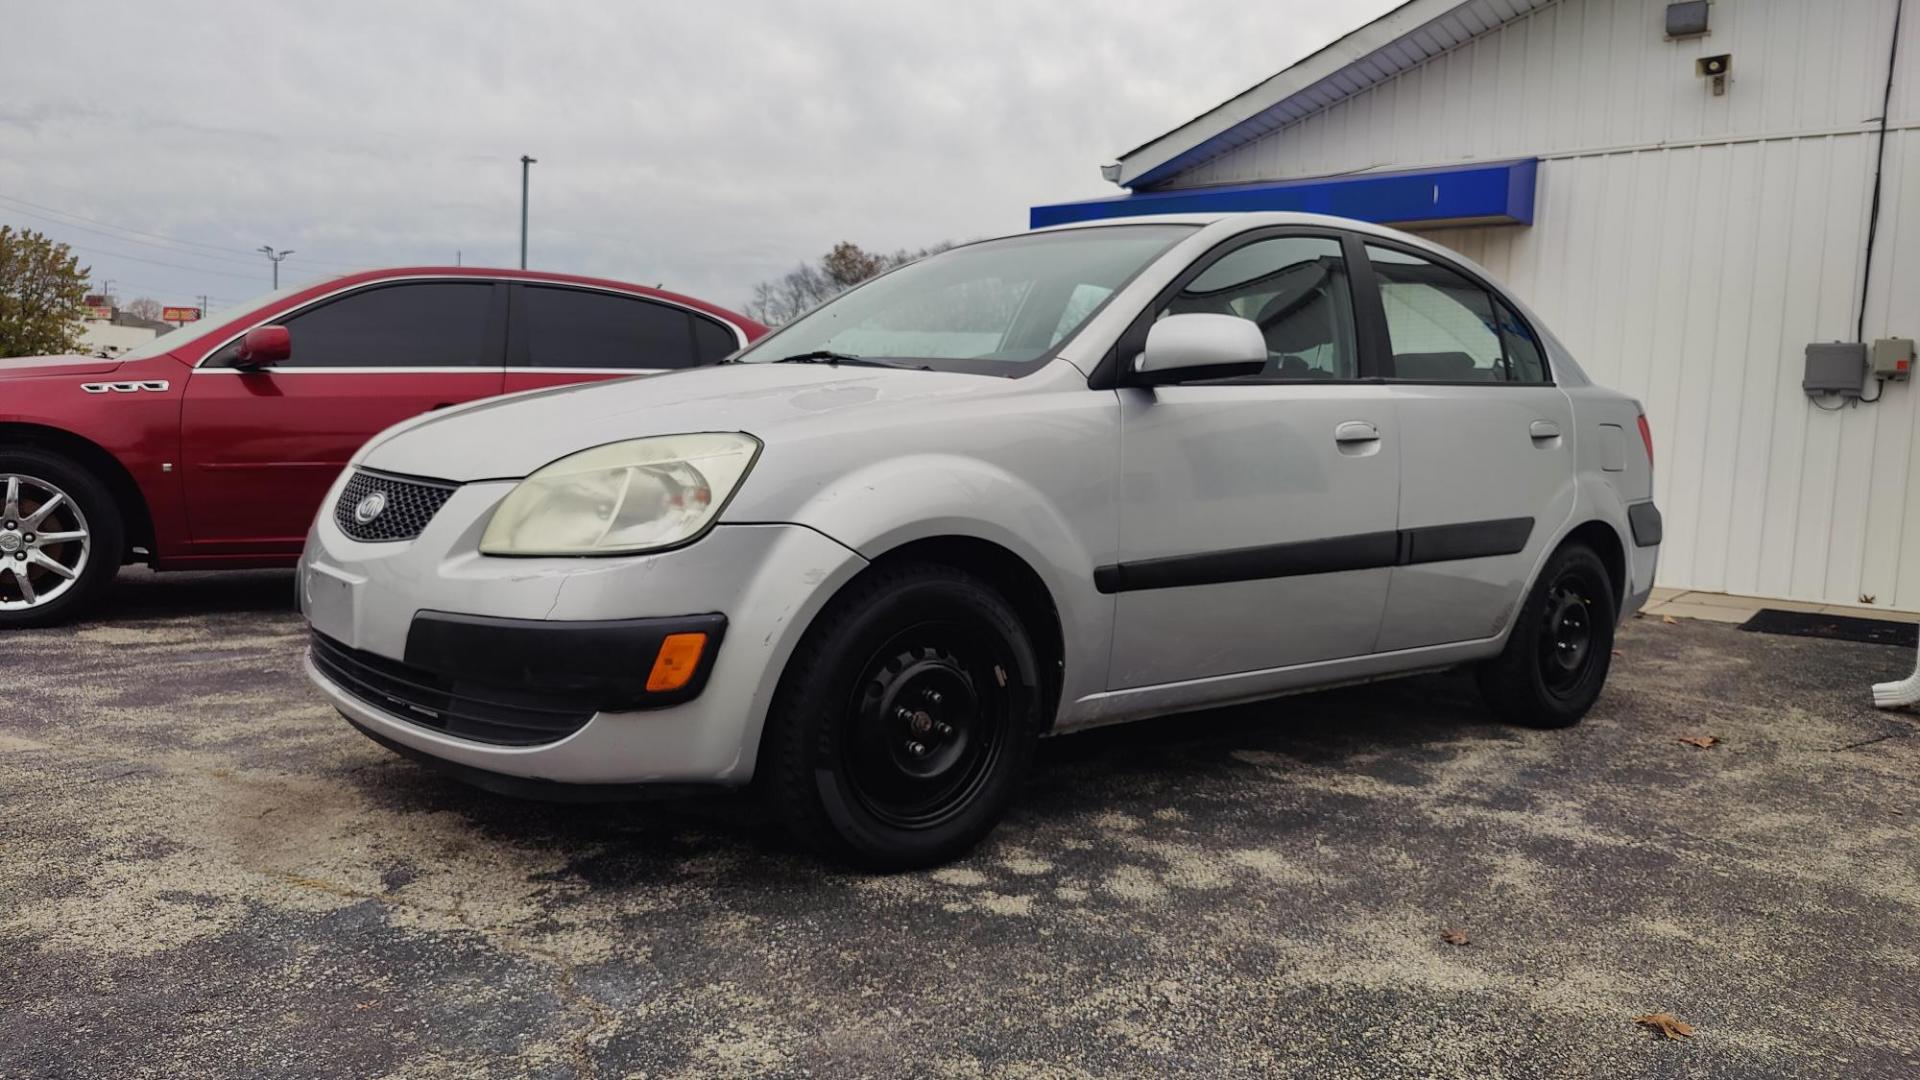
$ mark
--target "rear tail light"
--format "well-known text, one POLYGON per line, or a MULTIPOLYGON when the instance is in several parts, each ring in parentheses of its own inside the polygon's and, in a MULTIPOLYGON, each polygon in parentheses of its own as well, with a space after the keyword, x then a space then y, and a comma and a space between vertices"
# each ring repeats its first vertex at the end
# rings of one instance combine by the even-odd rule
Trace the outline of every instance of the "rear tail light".
POLYGON ((1647 419, 1643 413, 1638 416, 1638 426, 1648 460, 1649 468, 1652 468, 1654 461, 1654 447, 1647 419))

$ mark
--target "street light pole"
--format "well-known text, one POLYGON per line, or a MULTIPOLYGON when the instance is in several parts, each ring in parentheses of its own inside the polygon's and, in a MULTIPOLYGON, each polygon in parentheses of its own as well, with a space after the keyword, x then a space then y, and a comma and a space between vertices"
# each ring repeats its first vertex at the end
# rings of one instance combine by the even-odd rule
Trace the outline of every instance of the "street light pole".
POLYGON ((278 291, 278 271, 279 263, 294 252, 290 250, 276 252, 270 245, 264 245, 258 250, 266 255, 272 264, 273 272, 273 289, 278 291))
POLYGON ((520 254, 520 268, 525 269, 527 264, 528 200, 529 172, 530 166, 538 160, 523 154, 520 159, 522 166, 522 192, 520 254))

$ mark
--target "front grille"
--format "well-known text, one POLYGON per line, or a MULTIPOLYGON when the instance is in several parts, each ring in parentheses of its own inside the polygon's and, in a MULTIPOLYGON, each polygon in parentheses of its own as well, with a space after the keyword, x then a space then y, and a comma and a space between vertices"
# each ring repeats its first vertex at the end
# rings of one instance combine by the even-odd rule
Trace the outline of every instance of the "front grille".
POLYGON ((320 673, 351 695, 386 714, 449 735, 495 745, 528 746, 555 742, 582 728, 594 716, 595 708, 583 699, 571 699, 562 695, 538 694, 453 679, 345 645, 317 632, 312 635, 311 656, 320 673))
POLYGON ((365 542, 405 541, 417 537, 454 492, 456 485, 441 482, 397 477, 368 471, 356 471, 342 492, 333 512, 336 523, 348 537, 365 542), (382 497, 368 521, 362 521, 358 515, 364 503, 376 493, 382 497))

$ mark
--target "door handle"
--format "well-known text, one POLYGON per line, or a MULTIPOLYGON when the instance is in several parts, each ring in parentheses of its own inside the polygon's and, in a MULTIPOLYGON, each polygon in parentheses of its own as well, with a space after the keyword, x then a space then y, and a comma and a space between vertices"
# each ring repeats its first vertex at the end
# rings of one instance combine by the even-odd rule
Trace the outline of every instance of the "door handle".
POLYGON ((1356 421, 1341 422, 1335 429, 1335 442, 1341 444, 1350 444, 1376 442, 1380 439, 1378 428, 1372 422, 1356 421))
POLYGON ((1529 430, 1530 436, 1533 440, 1542 441, 1560 437, 1561 431, 1557 424, 1548 420, 1535 420, 1530 425, 1529 430))

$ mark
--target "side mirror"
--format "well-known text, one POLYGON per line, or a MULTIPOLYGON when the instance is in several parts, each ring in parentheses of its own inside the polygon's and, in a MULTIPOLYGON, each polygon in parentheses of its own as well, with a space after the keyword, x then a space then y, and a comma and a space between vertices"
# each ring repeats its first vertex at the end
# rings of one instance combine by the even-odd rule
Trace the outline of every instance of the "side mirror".
POLYGON ((261 368, 289 358, 291 354, 291 333, 285 326, 260 326, 247 331, 242 339, 236 355, 237 365, 248 368, 261 368))
POLYGON ((1265 369, 1269 357, 1265 339, 1258 325, 1251 320, 1224 314, 1190 313, 1165 316, 1151 326, 1144 349, 1134 361, 1135 382, 1145 385, 1158 385, 1256 374, 1265 369))

